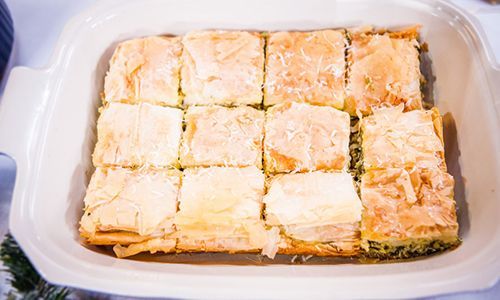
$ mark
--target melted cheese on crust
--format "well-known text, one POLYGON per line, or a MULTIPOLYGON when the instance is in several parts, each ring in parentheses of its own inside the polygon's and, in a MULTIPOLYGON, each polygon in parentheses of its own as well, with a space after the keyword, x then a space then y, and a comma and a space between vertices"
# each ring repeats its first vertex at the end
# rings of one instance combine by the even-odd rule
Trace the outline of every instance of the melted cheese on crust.
POLYGON ((422 238, 429 239, 444 239, 458 236, 458 226, 455 209, 455 202, 453 198, 454 181, 452 176, 437 168, 416 170, 410 173, 403 169, 370 170, 362 176, 361 195, 364 208, 362 223, 362 238, 375 241, 401 240, 422 238))
POLYGON ((353 35, 352 43, 348 53, 350 67, 349 78, 346 91, 347 97, 344 109, 352 115, 362 114, 366 115, 371 113, 374 108, 397 105, 403 103, 406 111, 422 108, 420 86, 421 74, 419 64, 418 42, 414 39, 396 38, 391 38, 389 34, 371 34, 362 33, 353 35))
POLYGON ((277 105, 268 109, 266 114, 264 148, 265 171, 271 173, 298 171, 327 170, 342 170, 346 168, 349 159, 348 152, 350 128, 350 119, 348 114, 330 107, 322 106, 315 106, 304 103, 289 102, 277 105))
POLYGON ((248 240, 248 244, 230 246, 226 244, 220 251, 225 251, 227 247, 235 251, 241 251, 261 249, 268 243, 268 235, 265 229, 264 223, 261 219, 262 199, 264 191, 264 175, 256 166, 242 168, 219 167, 184 169, 183 183, 179 197, 179 211, 176 216, 175 223, 179 240, 194 240, 209 241, 215 239, 228 239, 237 238, 248 240))
POLYGON ((182 111, 174 108, 156 106, 145 103, 137 105, 132 105, 120 103, 110 103, 102 111, 97 123, 97 129, 98 139, 93 156, 93 162, 95 166, 124 166, 128 167, 150 165, 158 167, 173 166, 178 166, 178 155, 182 130, 182 111))
POLYGON ((419 110, 403 113, 401 104, 399 107, 382 109, 374 112, 372 116, 367 117, 362 120, 362 138, 363 160, 365 169, 398 168, 405 168, 410 169, 414 167, 421 168, 428 168, 439 167, 446 171, 444 156, 444 147, 442 139, 442 132, 441 118, 437 109, 427 111, 419 110))
POLYGON ((145 102, 157 105, 163 105, 176 106, 180 105, 181 99, 178 92, 179 89, 180 57, 182 50, 181 39, 177 37, 167 37, 154 36, 144 38, 131 40, 120 43, 117 47, 110 61, 110 68, 105 78, 104 89, 104 101, 110 102, 115 101, 134 104, 142 102, 145 102))
POLYGON ((263 197, 266 208, 266 224, 276 226, 286 226, 297 235, 301 228, 307 228, 357 222, 361 220, 361 203, 354 186, 353 180, 350 174, 346 172, 331 173, 317 172, 276 175, 270 181, 267 194, 263 197))
POLYGON ((266 75, 264 86, 264 105, 268 106, 284 102, 293 101, 332 106, 340 109, 344 106, 345 62, 345 51, 346 43, 343 31, 327 30, 309 32, 280 32, 270 33, 267 42, 266 75))
POLYGON ((202 107, 190 106, 185 115, 186 130, 184 131, 180 154, 182 167, 209 166, 236 166, 241 167, 254 165, 261 169, 262 165, 262 145, 264 125, 264 112, 250 107, 245 106, 230 108, 218 106, 202 107))
POLYGON ((184 104, 188 105, 197 104, 219 104, 223 105, 242 104, 256 105, 262 102, 262 88, 264 73, 263 69, 264 63, 264 39, 256 33, 237 31, 196 31, 186 34, 182 41, 184 48, 182 56, 183 64, 181 71, 182 80, 181 84, 184 95, 184 104))
POLYGON ((97 168, 89 184, 85 198, 85 212, 81 220, 81 230, 88 235, 100 231, 125 231, 137 233, 142 236, 162 235, 174 232, 173 221, 177 208, 177 196, 180 184, 180 172, 173 170, 161 170, 145 169, 133 170, 118 168, 97 168))

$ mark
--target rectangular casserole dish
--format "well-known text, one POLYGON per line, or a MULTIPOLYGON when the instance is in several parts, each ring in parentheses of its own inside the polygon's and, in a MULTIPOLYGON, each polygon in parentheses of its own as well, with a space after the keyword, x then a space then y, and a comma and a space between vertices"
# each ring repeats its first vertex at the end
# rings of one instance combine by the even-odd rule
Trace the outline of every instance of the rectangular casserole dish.
POLYGON ((473 18, 444 1, 317 1, 254 1, 243 4, 235 1, 163 1, 157 0, 134 2, 112 0, 101 1, 71 21, 64 30, 49 65, 43 69, 15 68, 11 73, 0 108, 0 151, 12 157, 18 166, 10 216, 10 229, 37 269, 48 280, 57 284, 105 292, 136 296, 198 298, 328 298, 334 297, 377 298, 415 297, 485 288, 495 284, 500 273, 500 89, 500 67, 493 59, 493 54, 484 41, 484 35, 473 18), (343 260, 335 264, 321 262, 301 264, 269 264, 247 261, 256 257, 218 255, 154 257, 151 261, 117 259, 97 249, 82 247, 77 228, 85 192, 92 171, 91 156, 95 143, 95 127, 100 93, 110 57, 117 43, 135 37, 165 33, 182 34, 194 29, 302 30, 345 27, 368 24, 379 26, 398 26, 422 23, 422 40, 429 43, 430 71, 437 79, 429 84, 435 89, 432 99, 444 115, 448 171, 454 176, 462 245, 454 251, 418 260, 393 263, 360 264, 353 260, 343 260))

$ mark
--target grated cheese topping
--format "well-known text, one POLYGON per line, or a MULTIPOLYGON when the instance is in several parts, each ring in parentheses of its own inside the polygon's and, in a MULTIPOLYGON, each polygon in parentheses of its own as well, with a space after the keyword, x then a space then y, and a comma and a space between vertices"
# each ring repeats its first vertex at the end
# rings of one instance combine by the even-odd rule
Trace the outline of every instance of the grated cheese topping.
POLYGON ((352 255, 358 252, 360 238, 377 242, 456 238, 458 229, 453 198, 453 178, 446 172, 441 118, 437 109, 422 110, 417 29, 392 33, 375 32, 372 28, 361 28, 347 32, 343 30, 324 30, 308 32, 275 32, 267 35, 267 44, 262 34, 242 31, 193 31, 182 37, 148 37, 121 42, 115 50, 104 83, 103 105, 97 126, 98 139, 93 156, 95 170, 85 196, 85 212, 80 223, 80 233, 90 244, 113 245, 117 257, 125 257, 146 251, 260 252, 272 259, 277 253, 300 254, 303 263, 314 255, 352 255), (362 200, 351 175, 347 171, 351 150, 354 160, 353 166, 362 200), (354 140, 349 150, 350 115, 360 120, 352 129, 354 140), (170 108, 180 106, 183 98, 185 110, 170 108), (166 169, 182 167, 183 171, 166 169))
POLYGON ((421 110, 416 110, 404 113, 401 105, 397 107, 376 110, 372 116, 366 117, 362 120, 362 137, 363 161, 365 169, 382 168, 428 168, 439 167, 446 171, 444 157, 444 146, 440 135, 435 126, 435 122, 440 122, 440 118, 439 112, 435 109, 427 111, 421 110))
POLYGON ((183 134, 180 157, 182 167, 211 166, 237 166, 241 167, 254 165, 260 169, 262 166, 262 143, 264 132, 264 112, 251 107, 245 106, 230 108, 219 106, 212 106, 206 107, 196 106, 192 106, 187 109, 185 116, 186 129, 183 134))
POLYGON ((257 105, 262 102, 262 87, 264 75, 264 41, 260 34, 240 31, 193 31, 184 36, 182 41, 184 48, 182 57, 183 63, 181 71, 182 80, 181 85, 184 96, 184 105, 203 104, 234 105, 238 104, 257 105))
POLYGON ((83 231, 92 234, 98 231, 115 231, 120 230, 134 232, 142 236, 160 236, 174 232, 173 221, 177 208, 177 196, 180 184, 181 171, 172 170, 156 170, 152 169, 134 170, 119 168, 102 168, 98 167, 92 177, 84 200, 85 206, 85 212, 81 221, 81 227, 83 231))
POLYGON ((97 123, 97 131, 98 139, 93 156, 94 166, 124 166, 131 167, 149 165, 159 167, 178 166, 178 155, 182 130, 182 110, 174 108, 156 106, 145 103, 134 105, 113 102, 103 109, 97 123))
POLYGON ((180 70, 180 58, 182 50, 181 39, 178 37, 171 37, 154 36, 143 38, 130 40, 120 43, 117 47, 110 61, 110 68, 105 77, 104 90, 104 101, 109 102, 123 102, 133 104, 144 102, 159 105, 177 106, 180 105, 181 99, 178 92, 180 80, 179 74, 180 70))
POLYGON ((455 209, 455 202, 453 198, 454 181, 452 176, 437 168, 407 170, 395 168, 380 170, 370 170, 362 176, 361 193, 364 209, 362 223, 362 238, 374 241, 382 241, 416 239, 420 238, 429 239, 444 239, 458 236, 458 226, 455 209))
POLYGON ((234 238, 243 238, 249 242, 243 249, 232 249, 241 251, 268 248, 267 244, 273 242, 272 235, 266 231, 264 223, 261 219, 262 199, 264 192, 264 174, 254 166, 242 168, 219 167, 184 169, 183 183, 179 195, 179 210, 175 218, 175 223, 179 239, 208 240, 215 238, 229 239, 234 238))
POLYGON ((330 30, 308 32, 275 32, 269 34, 267 45, 266 72, 266 77, 264 85, 264 105, 268 106, 289 101, 306 102, 313 104, 332 106, 341 109, 344 103, 345 63, 344 53, 346 45, 345 37, 342 31, 330 30))
POLYGON ((349 160, 349 147, 350 119, 348 114, 330 107, 322 106, 315 106, 303 103, 290 102, 274 106, 268 109, 266 114, 264 148, 264 155, 266 171, 271 173, 322 170, 345 170, 349 160))
POLYGON ((390 106, 396 106, 400 103, 404 104, 405 111, 422 108, 422 96, 420 90, 421 75, 418 49, 419 45, 416 39, 392 38, 387 34, 374 34, 358 33, 353 35, 351 46, 348 51, 349 71, 349 78, 346 90, 347 95, 344 109, 354 116, 358 114, 366 115, 371 113, 376 108, 390 106))
MULTIPOLYGON (((274 226, 282 226, 300 236, 299 230, 313 227, 352 223, 361 221, 361 203, 356 191, 351 175, 346 172, 329 173, 318 171, 308 173, 282 174, 272 177, 267 193, 264 197, 264 202, 266 206, 266 224, 274 226)), ((313 240, 323 240, 316 235, 322 232, 310 232, 313 240)))

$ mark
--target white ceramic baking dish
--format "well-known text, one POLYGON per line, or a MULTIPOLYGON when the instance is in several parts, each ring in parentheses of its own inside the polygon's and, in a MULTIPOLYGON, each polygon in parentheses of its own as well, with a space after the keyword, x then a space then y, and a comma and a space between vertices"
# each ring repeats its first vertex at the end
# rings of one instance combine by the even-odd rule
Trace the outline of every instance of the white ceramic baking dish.
POLYGON ((126 295, 213 298, 314 298, 349 297, 388 298, 436 294, 486 288, 497 282, 500 272, 500 71, 475 20, 446 2, 414 1, 322 1, 318 0, 296 1, 201 1, 99 1, 95 6, 72 20, 65 28, 49 65, 43 69, 15 68, 11 73, 0 109, 0 150, 14 158, 17 164, 17 174, 10 218, 10 229, 36 267, 47 280, 57 284, 126 295), (95 141, 95 125, 100 93, 111 53, 118 42, 133 37, 163 33, 182 34, 193 29, 219 28, 272 30, 311 29, 371 24, 390 26, 418 23, 423 24, 422 37, 429 45, 432 70, 437 79, 434 83, 435 103, 445 115, 447 152, 450 170, 457 180, 456 191, 463 244, 456 250, 439 255, 408 262, 381 264, 360 264, 350 260, 335 264, 260 264, 222 263, 228 257, 214 256, 213 264, 197 264, 198 256, 184 257, 184 264, 175 256, 169 256, 170 263, 151 261, 117 259, 100 251, 81 246, 77 231, 85 188, 92 171, 90 159, 95 141))

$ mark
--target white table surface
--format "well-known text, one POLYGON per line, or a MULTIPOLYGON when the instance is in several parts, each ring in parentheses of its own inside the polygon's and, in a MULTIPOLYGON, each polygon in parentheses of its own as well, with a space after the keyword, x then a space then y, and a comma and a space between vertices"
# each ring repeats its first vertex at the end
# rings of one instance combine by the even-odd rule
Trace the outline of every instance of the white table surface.
MULTIPOLYGON (((97 0, 5 0, 9 8, 14 21, 15 35, 15 43, 9 66, 24 66, 36 68, 45 66, 48 61, 62 28, 69 19, 96 1, 97 0)), ((496 60, 500 63, 500 5, 494 6, 483 0, 451 0, 466 9, 478 18, 488 36, 490 45, 495 50, 496 60)), ((0 240, 7 231, 8 215, 13 184, 15 176, 15 164, 7 158, 0 155, 0 240)), ((500 282, 488 290, 432 297, 427 299, 500 299, 500 282)), ((0 272, 0 300, 8 289, 8 284, 5 279, 5 273, 0 272)), ((92 296, 101 299, 124 299, 124 297, 118 297, 107 295, 98 295, 92 294, 92 296)), ((78 291, 77 298, 87 298, 87 294, 83 291, 78 291)), ((6 75, 0 86, 0 97, 4 88, 6 75)))

